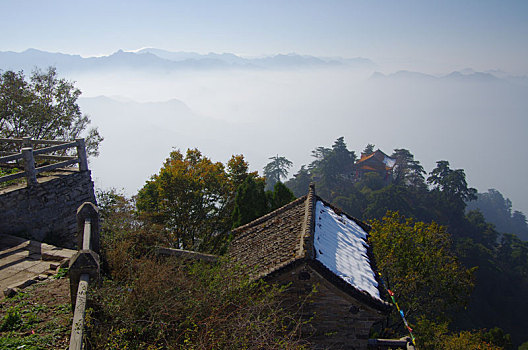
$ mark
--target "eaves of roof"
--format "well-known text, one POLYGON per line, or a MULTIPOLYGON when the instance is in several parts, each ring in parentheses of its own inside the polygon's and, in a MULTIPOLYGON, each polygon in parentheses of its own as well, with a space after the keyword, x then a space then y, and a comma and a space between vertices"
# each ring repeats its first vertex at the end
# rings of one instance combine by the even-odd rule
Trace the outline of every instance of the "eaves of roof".
MULTIPOLYGON (((243 240, 248 233, 246 231, 271 219, 298 205, 303 201, 305 204, 305 211, 300 238, 299 247, 295 255, 290 259, 274 265, 254 276, 256 278, 263 278, 268 279, 291 270, 300 264, 306 263, 334 286, 352 297, 363 302, 373 308, 381 312, 386 313, 390 312, 392 305, 386 302, 378 299, 348 283, 331 271, 316 259, 313 249, 315 210, 315 202, 320 201, 330 208, 338 215, 344 215, 358 224, 367 234, 371 231, 371 227, 367 224, 349 215, 337 207, 326 201, 315 194, 315 187, 312 183, 308 194, 278 209, 234 230, 233 233, 238 234, 236 240, 243 240)), ((367 254, 372 270, 376 272, 376 268, 372 251, 370 246, 367 247, 367 254)), ((376 273, 375 275, 376 280, 378 283, 378 289, 382 285, 376 273)), ((380 294, 384 293, 380 290, 380 294)))

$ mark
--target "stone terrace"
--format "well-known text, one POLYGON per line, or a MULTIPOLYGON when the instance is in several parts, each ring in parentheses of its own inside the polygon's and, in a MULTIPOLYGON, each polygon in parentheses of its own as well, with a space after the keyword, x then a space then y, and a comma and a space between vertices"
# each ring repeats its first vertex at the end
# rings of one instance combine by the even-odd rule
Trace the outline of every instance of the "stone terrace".
POLYGON ((77 252, 74 250, 56 247, 51 245, 18 237, 2 234, 0 234, 0 291, 5 292, 0 294, 0 300, 5 295, 26 287, 39 281, 47 278, 55 274, 60 266, 67 266, 67 261, 77 252))

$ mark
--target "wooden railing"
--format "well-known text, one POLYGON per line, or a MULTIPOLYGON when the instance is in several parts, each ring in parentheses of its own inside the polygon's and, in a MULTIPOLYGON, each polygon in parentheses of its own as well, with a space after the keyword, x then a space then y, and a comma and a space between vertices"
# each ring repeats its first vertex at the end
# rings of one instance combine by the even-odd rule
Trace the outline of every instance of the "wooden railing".
POLYGON ((38 183, 36 177, 39 173, 52 171, 60 168, 64 168, 75 164, 79 164, 79 170, 84 171, 88 170, 87 158, 84 138, 79 138, 72 142, 53 140, 34 140, 29 137, 19 139, 12 139, 0 138, 0 143, 18 145, 20 148, 20 152, 8 152, 4 151, 0 152, 0 167, 9 167, 13 162, 22 160, 24 170, 16 173, 0 177, 0 183, 25 177, 29 187, 38 183), (72 148, 76 148, 77 156, 54 155, 49 153, 60 151, 65 151, 72 148), (35 159, 58 161, 55 163, 40 166, 36 166, 35 159), (46 147, 35 149, 35 145, 49 145, 46 147))
POLYGON ((73 317, 69 349, 72 350, 81 350, 83 347, 83 342, 85 322, 85 315, 87 300, 87 295, 89 284, 98 281, 100 277, 99 252, 99 218, 97 206, 89 202, 85 202, 77 209, 77 217, 78 233, 77 242, 80 250, 71 259, 69 268, 70 288, 72 307, 74 313, 73 317))

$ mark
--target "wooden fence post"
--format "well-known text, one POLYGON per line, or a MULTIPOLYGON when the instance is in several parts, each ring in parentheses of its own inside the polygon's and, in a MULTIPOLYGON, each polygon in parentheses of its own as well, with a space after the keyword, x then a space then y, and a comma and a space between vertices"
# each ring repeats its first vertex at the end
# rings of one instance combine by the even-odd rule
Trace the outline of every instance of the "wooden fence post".
POLYGON ((84 138, 78 138, 77 140, 76 138, 77 146, 77 154, 80 162, 79 163, 79 170, 82 171, 87 171, 88 169, 87 157, 84 138))
POLYGON ((33 148, 29 147, 24 147, 26 148, 22 148, 22 153, 24 161, 25 176, 26 176, 28 188, 29 187, 37 184, 35 164, 33 153, 33 148))

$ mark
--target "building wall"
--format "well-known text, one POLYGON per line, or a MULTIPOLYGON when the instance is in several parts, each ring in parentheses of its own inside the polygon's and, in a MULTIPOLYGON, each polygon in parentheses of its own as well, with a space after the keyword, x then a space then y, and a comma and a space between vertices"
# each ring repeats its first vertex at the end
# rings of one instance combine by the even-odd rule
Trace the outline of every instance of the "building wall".
POLYGON ((385 318, 383 314, 358 301, 338 290, 321 277, 307 265, 303 264, 292 270, 279 274, 272 279, 276 282, 288 286, 287 294, 290 307, 294 310, 302 304, 302 320, 308 321, 302 330, 303 335, 312 343, 312 349, 367 349, 369 334, 371 328, 374 323, 385 318), (315 292, 311 293, 315 288, 315 292))
POLYGON ((74 172, 56 177, 40 182, 36 186, 19 188, 13 190, 5 189, 0 196, 0 233, 13 235, 45 242, 64 247, 76 249, 76 239, 77 229, 76 212, 78 207, 85 202, 96 203, 93 184, 89 170, 81 172, 74 172))

